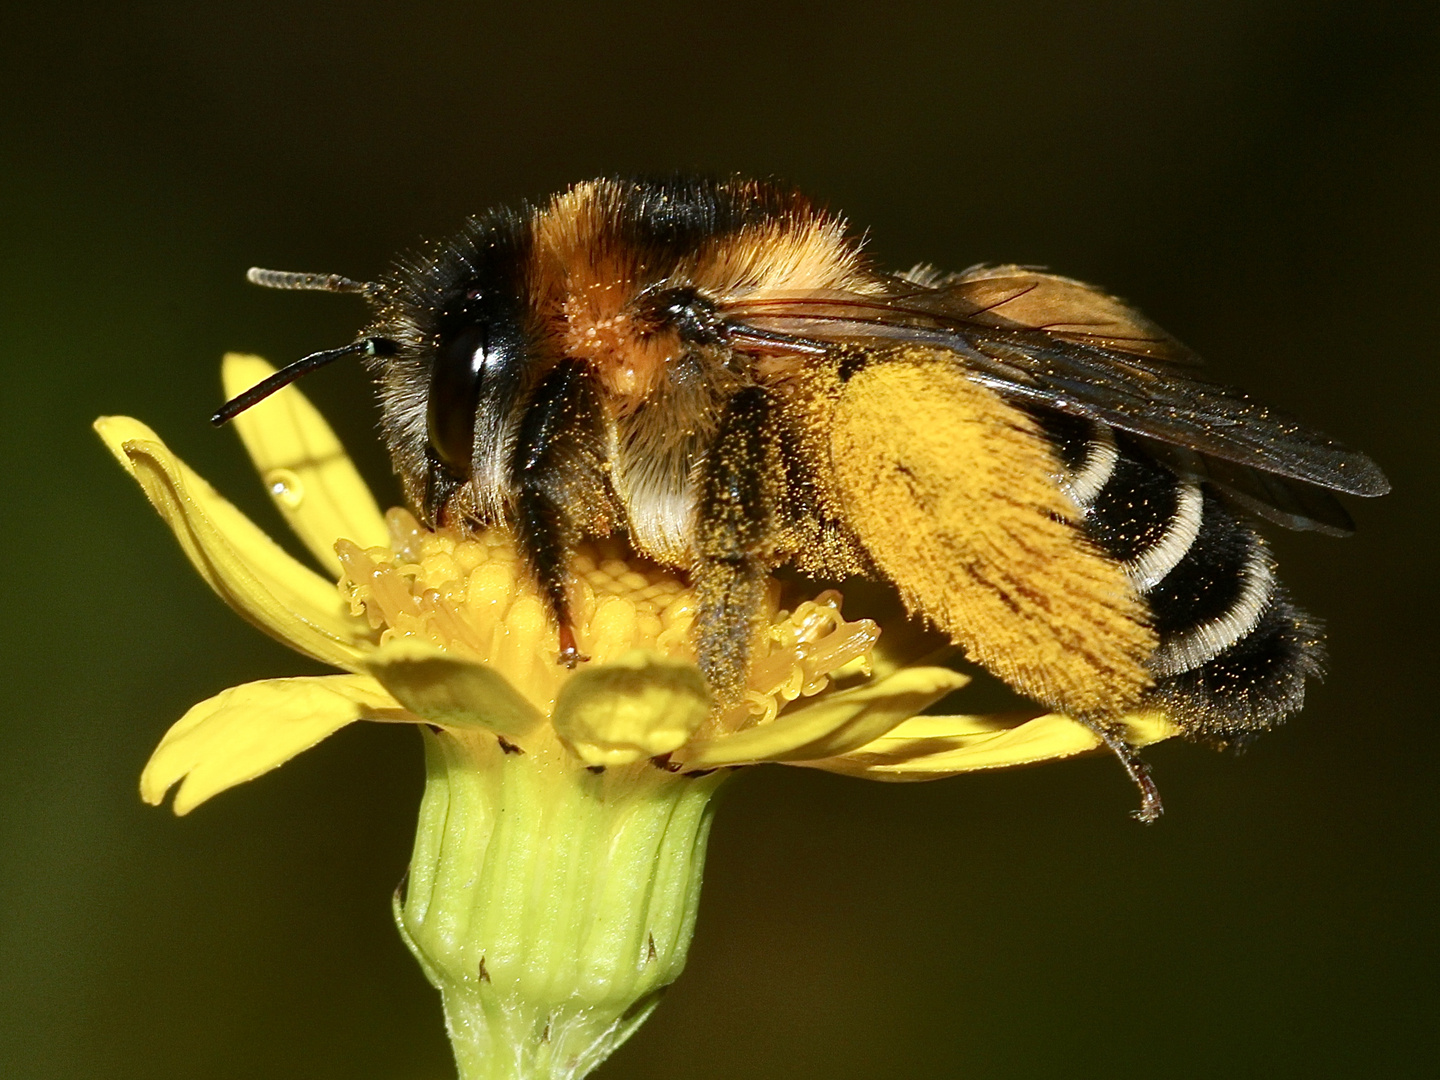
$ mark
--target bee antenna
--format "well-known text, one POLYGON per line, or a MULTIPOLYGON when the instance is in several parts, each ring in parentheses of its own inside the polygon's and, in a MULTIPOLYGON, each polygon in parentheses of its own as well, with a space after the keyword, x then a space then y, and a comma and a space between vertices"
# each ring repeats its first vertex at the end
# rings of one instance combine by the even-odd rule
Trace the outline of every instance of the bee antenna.
POLYGON ((220 426, 301 377, 340 358, 358 353, 373 357, 393 355, 397 347, 392 340, 371 337, 340 348, 313 353, 281 369, 224 404, 211 418, 212 425, 220 426))
POLYGON ((373 297, 382 291, 382 286, 374 282, 361 282, 336 274, 330 274, 280 271, 255 267, 251 267, 246 274, 247 281, 263 287, 288 290, 318 291, 336 293, 355 293, 373 297))

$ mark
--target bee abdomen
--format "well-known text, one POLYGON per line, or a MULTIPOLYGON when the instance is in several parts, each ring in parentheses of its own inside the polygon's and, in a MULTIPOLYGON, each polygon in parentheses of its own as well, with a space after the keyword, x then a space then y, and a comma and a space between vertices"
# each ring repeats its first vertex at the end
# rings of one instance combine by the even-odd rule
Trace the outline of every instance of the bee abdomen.
POLYGON ((1160 641, 1148 664, 1156 682, 1153 697, 1193 737, 1232 743, 1276 725, 1302 706, 1306 679, 1320 674, 1323 648, 1318 624, 1290 601, 1275 576, 1273 560, 1263 539, 1210 485, 1179 475, 1152 459, 1136 441, 1099 423, 1051 416, 1040 418, 1064 466, 1062 484, 1084 513, 1083 529, 1106 554, 1120 562, 1134 588, 1147 602, 1160 641))

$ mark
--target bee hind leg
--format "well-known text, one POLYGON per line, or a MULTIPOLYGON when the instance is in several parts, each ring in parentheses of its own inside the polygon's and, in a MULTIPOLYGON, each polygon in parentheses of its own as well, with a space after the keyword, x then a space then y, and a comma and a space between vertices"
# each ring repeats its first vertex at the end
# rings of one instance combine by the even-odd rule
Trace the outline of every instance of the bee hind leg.
POLYGON ((692 572, 698 603, 696 630, 699 665, 721 704, 739 699, 748 673, 751 646, 765 593, 768 565, 764 555, 773 541, 775 508, 779 500, 779 439, 777 409, 769 393, 757 385, 738 390, 727 403, 701 477, 695 559, 692 572))
POLYGON ((1131 816, 1145 824, 1153 824, 1163 813, 1163 804, 1156 784, 1151 774, 1151 767, 1140 755, 1138 749, 1131 744, 1111 726, 1101 721, 1078 720, 1096 734, 1119 761, 1127 775, 1140 791, 1141 804, 1138 809, 1131 812, 1131 816))
POLYGON ((696 564, 693 575, 699 606, 696 624, 698 663, 712 691, 721 704, 728 705, 740 698, 748 673, 752 639, 757 628, 757 618, 764 596, 766 572, 763 564, 752 558, 703 559, 696 564))

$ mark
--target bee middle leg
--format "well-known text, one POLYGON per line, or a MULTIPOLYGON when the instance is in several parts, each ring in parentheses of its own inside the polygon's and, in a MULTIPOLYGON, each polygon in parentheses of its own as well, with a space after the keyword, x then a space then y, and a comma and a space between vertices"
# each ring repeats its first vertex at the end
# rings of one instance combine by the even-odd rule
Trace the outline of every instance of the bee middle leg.
POLYGON ((782 482, 778 408, 769 393, 759 386, 743 387, 729 399, 702 468, 697 519, 696 554, 692 570, 698 609, 696 628, 699 664, 718 700, 725 704, 738 698, 748 672, 751 647, 763 601, 782 482))
POLYGON ((517 542, 557 623, 559 640, 558 662, 570 667, 589 659, 579 651, 569 606, 569 564, 579 532, 579 521, 594 520, 597 504, 607 497, 600 456, 603 439, 603 420, 597 391, 580 365, 566 361, 552 369, 535 388, 519 428, 514 458, 511 465, 517 542))

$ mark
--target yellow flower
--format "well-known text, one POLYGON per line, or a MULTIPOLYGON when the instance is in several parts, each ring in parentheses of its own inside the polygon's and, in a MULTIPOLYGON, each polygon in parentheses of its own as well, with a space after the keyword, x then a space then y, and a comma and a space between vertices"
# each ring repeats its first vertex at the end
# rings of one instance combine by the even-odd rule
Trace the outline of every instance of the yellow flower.
MULTIPOLYGON (((429 777, 408 887, 395 908, 399 928, 443 998, 463 1076, 582 1076, 640 1024, 660 990, 678 974, 691 933, 712 790, 725 767, 776 761, 882 780, 918 780, 1078 754, 1099 745, 1092 731, 1061 716, 919 715, 969 679, 948 667, 907 662, 907 629, 846 617, 836 591, 789 601, 773 583, 746 693, 732 708, 714 709, 689 639, 695 601, 682 576, 604 541, 584 545, 574 559, 576 638, 590 661, 572 672, 557 664, 556 629, 505 533, 430 532, 404 510, 381 511, 327 424, 296 388, 290 386, 240 416, 235 423, 272 497, 325 576, 293 558, 177 458, 147 426, 124 416, 97 420, 98 433, 171 528, 194 567, 227 605, 273 637, 345 674, 261 680, 228 689, 190 709, 165 735, 141 776, 141 797, 156 804, 178 783, 173 808, 180 815, 227 788, 255 778, 357 720, 423 725, 429 777)), ((246 389, 274 370, 259 358, 230 354, 223 370, 227 395, 246 389)), ((1126 724, 1129 741, 1142 746, 1174 733, 1161 716, 1140 714, 1126 724)))
MULTIPOLYGON (((878 779, 924 779, 1079 754, 1099 745, 1092 731, 1061 716, 915 716, 968 678, 942 666, 899 667, 876 647, 881 634, 868 620, 846 622, 834 591, 783 610, 773 589, 769 623, 744 705, 712 718, 686 635, 694 605, 681 577, 651 564, 626 560, 618 544, 587 544, 575 564, 582 594, 576 629, 590 662, 572 673, 553 662, 557 648, 541 602, 502 534, 467 537, 426 531, 402 510, 384 516, 327 424, 297 389, 291 386, 237 418, 236 425, 277 506, 321 567, 341 580, 341 588, 290 556, 173 454, 147 426, 125 416, 99 419, 96 430, 169 525, 202 578, 239 614, 297 651, 350 674, 266 680, 235 687, 195 706, 166 735, 142 776, 142 796, 154 804, 178 781, 174 810, 184 814, 218 792, 266 772, 357 719, 471 727, 477 717, 506 740, 557 739, 584 765, 616 765, 668 753, 670 767, 688 770, 777 761, 878 779), (671 695, 674 709, 617 710, 616 702, 640 693, 671 695)), ((274 370, 259 358, 231 354, 223 366, 227 394, 244 389, 274 370)), ((1142 746, 1173 733, 1162 717, 1132 717, 1127 736, 1142 746)))

